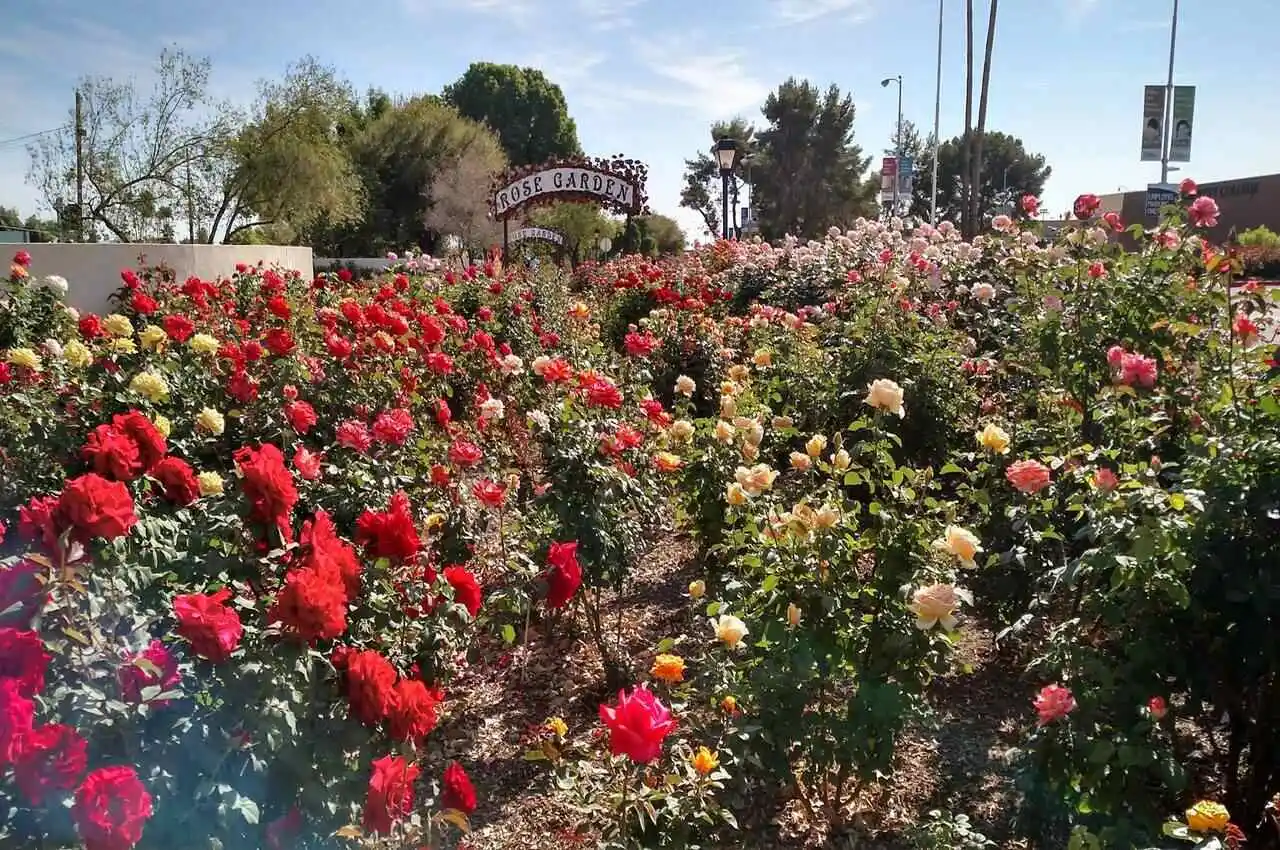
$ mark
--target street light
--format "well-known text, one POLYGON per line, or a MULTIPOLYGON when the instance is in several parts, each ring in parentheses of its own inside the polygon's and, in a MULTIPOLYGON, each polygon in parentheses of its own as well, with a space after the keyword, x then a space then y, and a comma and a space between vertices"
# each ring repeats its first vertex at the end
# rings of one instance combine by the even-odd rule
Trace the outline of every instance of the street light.
POLYGON ((893 191, 893 213, 897 215, 899 207, 899 188, 901 181, 902 151, 902 75, 886 78, 881 81, 882 87, 887 87, 892 83, 896 83, 898 92, 897 125, 895 136, 895 154, 896 168, 893 191))
POLYGON ((722 238, 729 239, 729 185, 738 151, 738 144, 736 140, 731 138, 718 139, 713 149, 719 167, 722 183, 722 238))

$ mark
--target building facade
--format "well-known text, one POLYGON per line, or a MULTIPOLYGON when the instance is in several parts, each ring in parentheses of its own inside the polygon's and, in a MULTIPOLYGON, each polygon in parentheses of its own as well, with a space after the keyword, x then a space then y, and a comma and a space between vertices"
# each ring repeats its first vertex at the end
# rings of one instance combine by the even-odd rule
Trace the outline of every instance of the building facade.
MULTIPOLYGON (((1238 234, 1255 227, 1264 226, 1280 234, 1280 173, 1238 179, 1198 184, 1198 194, 1216 199, 1220 210, 1219 225, 1207 230, 1210 241, 1219 242, 1227 240, 1233 231, 1238 234)), ((1101 195, 1102 212, 1116 211, 1127 226, 1138 222, 1148 226, 1156 223, 1155 217, 1146 215, 1146 190, 1101 195)))

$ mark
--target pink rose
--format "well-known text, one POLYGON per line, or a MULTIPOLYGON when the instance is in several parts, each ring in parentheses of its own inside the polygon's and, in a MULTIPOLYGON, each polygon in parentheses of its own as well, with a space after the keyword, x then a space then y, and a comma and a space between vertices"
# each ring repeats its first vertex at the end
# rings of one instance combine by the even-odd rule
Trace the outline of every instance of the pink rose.
POLYGON ((1033 703, 1038 716, 1037 725, 1042 727, 1064 718, 1078 706, 1069 688, 1054 684, 1045 686, 1036 696, 1033 703))
POLYGON ((1047 466, 1035 460, 1024 460, 1013 463, 1006 471, 1006 478, 1016 489, 1025 494, 1029 495, 1037 493, 1049 485, 1050 481, 1050 471, 1047 466))
POLYGON ((1211 197, 1201 196, 1196 199, 1187 210, 1192 224, 1197 227, 1213 228, 1218 224, 1219 208, 1215 200, 1211 197))

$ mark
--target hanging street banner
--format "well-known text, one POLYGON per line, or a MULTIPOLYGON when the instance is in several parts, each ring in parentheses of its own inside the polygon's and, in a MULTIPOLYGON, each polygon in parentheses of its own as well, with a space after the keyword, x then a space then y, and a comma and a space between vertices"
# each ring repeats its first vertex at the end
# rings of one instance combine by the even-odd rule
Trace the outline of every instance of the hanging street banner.
POLYGON ((1169 161, 1174 162, 1189 162, 1192 140, 1195 102, 1195 86, 1190 86, 1175 86, 1171 114, 1172 133, 1169 151, 1169 161))
POLYGON ((1164 137, 1164 119, 1166 86, 1147 85, 1144 94, 1140 161, 1161 161, 1162 149, 1164 137))
POLYGON ((540 241, 563 247, 565 243, 565 236, 560 232, 554 229, 539 227, 526 227, 515 231, 511 234, 510 241, 514 243, 525 241, 540 241))
POLYGON ((914 164, 912 158, 903 156, 897 169, 898 191, 899 198, 908 198, 912 195, 914 180, 914 164))
POLYGON ((887 156, 882 159, 881 176, 881 199, 883 205, 893 202, 895 182, 898 176, 898 162, 895 156, 887 156))
POLYGON ((1145 199, 1145 216, 1150 219, 1158 219, 1161 209, 1166 205, 1176 203, 1179 196, 1179 190, 1176 185, 1169 183, 1164 184, 1154 183, 1148 184, 1145 199))

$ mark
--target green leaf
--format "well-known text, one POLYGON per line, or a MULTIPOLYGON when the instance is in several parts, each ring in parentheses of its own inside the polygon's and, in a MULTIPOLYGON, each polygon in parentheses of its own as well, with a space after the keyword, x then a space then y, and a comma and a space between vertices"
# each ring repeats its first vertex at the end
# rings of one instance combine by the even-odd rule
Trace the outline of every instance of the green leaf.
POLYGON ((675 639, 669 637, 663 639, 657 644, 656 653, 660 654, 670 652, 675 646, 675 639))
POLYGON ((504 642, 508 645, 514 644, 517 635, 514 626, 510 624, 503 624, 501 631, 501 635, 504 642))
POLYGON ((768 593, 772 591, 777 587, 779 580, 777 574, 769 574, 764 580, 762 584, 762 591, 768 593))
POLYGON ((64 635, 81 644, 87 646, 91 646, 91 641, 83 634, 79 631, 70 627, 64 626, 62 629, 64 635))

